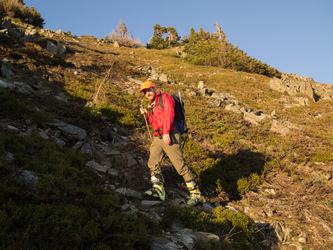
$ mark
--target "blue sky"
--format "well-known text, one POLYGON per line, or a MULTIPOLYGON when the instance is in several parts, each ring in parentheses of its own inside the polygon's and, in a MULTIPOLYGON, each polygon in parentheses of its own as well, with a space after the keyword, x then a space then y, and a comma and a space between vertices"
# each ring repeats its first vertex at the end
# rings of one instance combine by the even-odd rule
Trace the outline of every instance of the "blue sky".
POLYGON ((59 30, 66 31, 70 30, 71 34, 79 36, 90 35, 100 38, 107 36, 116 29, 121 19, 130 31, 135 39, 139 38, 142 44, 148 43, 153 33, 153 28, 155 24, 167 27, 174 27, 180 36, 189 35, 192 27, 198 32, 200 28, 213 34, 216 30, 213 24, 218 23, 228 38, 229 42, 237 46, 250 56, 259 60, 285 73, 292 73, 307 77, 312 77, 317 82, 333 84, 333 0, 327 0, 193 0, 176 0, 161 1, 143 0, 139 1, 133 0, 59 0, 55 1, 39 0, 23 0, 29 7, 33 6, 40 12, 46 23, 44 27, 55 31, 59 30))

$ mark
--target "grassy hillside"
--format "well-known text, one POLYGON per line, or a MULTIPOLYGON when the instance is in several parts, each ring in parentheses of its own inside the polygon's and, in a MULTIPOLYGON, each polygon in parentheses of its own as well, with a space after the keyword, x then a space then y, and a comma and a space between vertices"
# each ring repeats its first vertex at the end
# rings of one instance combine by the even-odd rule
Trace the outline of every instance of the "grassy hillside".
MULTIPOLYGON (((41 95, 31 97, 11 92, 0 87, 0 123, 24 127, 28 119, 42 127, 48 118, 59 118, 90 131, 98 129, 102 139, 112 141, 109 125, 115 126, 122 135, 134 134, 137 139, 132 146, 139 149, 143 156, 148 156, 149 139, 144 122, 138 111, 143 98, 138 85, 128 83, 128 77, 143 81, 148 77, 140 68, 152 66, 169 75, 169 79, 176 84, 154 81, 160 90, 172 94, 180 91, 185 101, 188 125, 190 129, 189 136, 184 149, 185 160, 197 177, 205 195, 210 202, 230 203, 242 211, 246 205, 256 206, 257 200, 253 199, 253 193, 278 202, 291 209, 289 216, 279 213, 264 217, 269 221, 282 223, 285 227, 292 228, 294 236, 307 235, 306 247, 312 248, 333 246, 329 230, 313 231, 314 222, 304 219, 304 215, 296 212, 306 209, 315 217, 324 220, 329 229, 332 224, 332 178, 313 178, 314 172, 322 176, 332 171, 333 140, 332 119, 333 101, 310 101, 309 105, 286 108, 280 99, 290 95, 272 90, 269 86, 270 77, 214 67, 189 64, 171 49, 161 50, 134 49, 122 47, 118 48, 108 43, 103 43, 91 36, 76 37, 68 34, 53 34, 52 38, 44 36, 33 42, 23 42, 10 36, 0 36, 0 56, 6 59, 16 76, 12 81, 21 81, 29 84, 38 83, 43 86, 41 95), (189 95, 190 91, 199 92, 197 86, 201 80, 211 92, 232 94, 243 108, 262 111, 269 114, 275 111, 277 119, 290 122, 299 128, 284 136, 271 131, 272 121, 268 118, 256 126, 244 119, 242 114, 226 110, 227 102, 218 107, 208 102, 207 96, 189 95), (47 40, 66 45, 67 51, 63 56, 46 51, 47 40), (61 103, 54 97, 59 91, 67 97, 69 103, 61 103), (262 191, 273 186, 277 193, 273 195, 262 191), (303 197, 289 194, 295 189, 303 197), (135 90, 132 95, 126 90, 130 87, 135 90), (320 207, 321 211, 317 213, 314 208, 320 207), (330 215, 323 219, 323 214, 330 215)), ((225 236, 224 247, 234 249, 253 247, 262 239, 261 233, 255 230, 253 220, 262 220, 259 213, 236 215, 222 208, 209 215, 186 209, 165 211, 165 220, 158 224, 142 215, 134 216, 125 215, 119 210, 123 200, 109 188, 105 189, 106 180, 84 165, 85 156, 70 148, 60 148, 34 134, 27 136, 20 136, 0 126, 0 195, 1 199, 0 218, 2 226, 0 236, 2 248, 71 247, 112 248, 147 249, 152 242, 145 236, 158 234, 156 229, 169 226, 175 218, 200 230, 210 230, 217 234, 225 236), (30 188, 17 177, 24 170, 33 171, 41 180, 34 188, 30 188), (16 159, 11 163, 5 157, 9 151, 16 159), (237 235, 228 235, 234 227, 240 231, 237 235)), ((183 182, 177 175, 171 174, 165 177, 168 184, 183 182)))

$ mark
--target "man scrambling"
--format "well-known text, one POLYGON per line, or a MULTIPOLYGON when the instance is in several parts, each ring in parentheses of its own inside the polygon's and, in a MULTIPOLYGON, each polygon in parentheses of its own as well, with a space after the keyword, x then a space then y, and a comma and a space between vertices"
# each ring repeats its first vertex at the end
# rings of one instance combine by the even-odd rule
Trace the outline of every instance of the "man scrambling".
POLYGON ((145 81, 141 86, 141 91, 150 102, 149 106, 152 112, 148 113, 147 109, 141 108, 140 111, 142 115, 147 115, 150 125, 154 128, 153 140, 150 149, 150 157, 148 161, 148 166, 151 173, 151 178, 152 188, 145 192, 146 194, 154 197, 158 197, 162 200, 165 200, 165 189, 164 189, 162 172, 160 167, 160 163, 163 157, 163 151, 167 154, 178 174, 182 176, 190 193, 190 198, 187 202, 188 205, 192 206, 197 204, 203 202, 203 198, 196 182, 193 174, 184 161, 181 145, 181 137, 174 123, 175 110, 174 112, 175 103, 172 97, 157 91, 152 81, 145 81), (159 104, 159 98, 162 98, 164 109, 159 104))

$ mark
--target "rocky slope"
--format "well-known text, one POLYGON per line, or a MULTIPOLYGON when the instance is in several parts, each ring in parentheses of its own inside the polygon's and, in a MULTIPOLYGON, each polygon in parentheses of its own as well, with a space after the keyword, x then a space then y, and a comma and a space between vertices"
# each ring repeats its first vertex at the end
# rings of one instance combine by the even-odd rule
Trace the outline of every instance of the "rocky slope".
MULTIPOLYGON (((29 27, 25 33, 18 32, 12 22, 8 20, 1 25, 4 29, 1 33, 2 51, 0 87, 23 96, 31 101, 35 108, 54 115, 57 119, 51 119, 38 126, 28 119, 23 123, 6 119, 0 119, 0 127, 2 131, 23 135, 36 132, 46 140, 53 142, 61 147, 75 147, 90 158, 86 164, 108 179, 107 185, 126 198, 122 207, 123 213, 134 214, 139 211, 159 221, 163 215, 161 208, 171 205, 184 206, 187 194, 186 189, 172 180, 174 170, 167 161, 163 162, 168 198, 166 202, 146 200, 142 195, 149 186, 149 172, 145 164, 148 157, 146 147, 147 135, 136 129, 128 130, 103 117, 90 121, 85 121, 76 115, 80 105, 73 103, 64 87, 59 87, 58 83, 65 83, 63 79, 67 74, 75 78, 82 78, 97 67, 97 62, 88 60, 105 60, 103 55, 114 55, 125 52, 135 58, 135 50, 124 48, 116 48, 92 37, 86 39, 68 36, 63 33, 36 29, 29 27), (16 45, 24 47, 26 41, 32 42, 41 37, 53 38, 43 45, 41 52, 50 54, 55 61, 53 67, 46 65, 34 70, 22 71, 18 61, 22 59, 17 53, 11 52, 12 47, 6 44, 11 39, 21 39, 16 45), (93 53, 92 59, 83 58, 83 53, 93 53)), ((242 213, 254 220, 259 231, 264 238, 257 247, 261 249, 312 249, 332 247, 333 242, 332 183, 332 157, 327 161, 305 161, 300 163, 289 159, 281 163, 282 168, 272 168, 270 172, 263 175, 264 182, 254 190, 247 192, 238 199, 230 198, 221 191, 220 196, 212 195, 206 189, 207 202, 195 208, 209 213, 216 207, 223 206, 235 213, 242 213)), ((247 126, 262 127, 268 124, 270 133, 278 133, 281 137, 292 136, 308 146, 309 153, 316 144, 316 138, 312 138, 310 134, 304 132, 305 123, 311 124, 314 119, 319 119, 324 113, 310 110, 319 103, 325 101, 321 106, 332 107, 332 86, 316 83, 312 80, 285 74, 282 79, 273 79, 265 84, 273 90, 289 94, 273 100, 284 107, 284 111, 294 107, 303 107, 313 118, 310 123, 304 119, 288 121, 279 110, 271 112, 264 109, 253 109, 233 93, 219 91, 208 85, 209 77, 205 82, 197 81, 187 87, 186 96, 208 103, 215 109, 237 114, 246 121, 247 126)), ((160 69, 161 61, 157 60, 153 65, 141 65, 142 61, 132 65, 134 74, 128 76, 120 75, 114 78, 113 84, 124 93, 135 96, 144 77, 156 81, 161 85, 175 86, 182 85, 160 69)), ((162 237, 155 239, 154 249, 192 249, 197 238, 206 241, 210 239, 220 241, 220 236, 205 232, 195 232, 176 224, 165 230, 162 237)), ((258 149, 263 148, 272 155, 287 153, 279 146, 253 142, 252 146, 258 149)), ((31 172, 22 169, 21 174, 32 186, 39 179, 31 172)), ((14 160, 11 151, 2 156, 9 162, 14 160)), ((205 139, 196 137, 194 132, 190 137, 199 142, 205 139)), ((92 100, 82 105, 95 105, 97 100, 92 100)), ((208 143, 202 146, 211 149, 215 145, 208 143)), ((106 70, 101 70, 100 76, 105 76, 106 70)), ((327 124, 323 128, 330 129, 333 125, 327 124)), ((297 154, 297 144, 295 150, 290 154, 297 154)), ((330 137, 332 130, 327 132, 330 137)))

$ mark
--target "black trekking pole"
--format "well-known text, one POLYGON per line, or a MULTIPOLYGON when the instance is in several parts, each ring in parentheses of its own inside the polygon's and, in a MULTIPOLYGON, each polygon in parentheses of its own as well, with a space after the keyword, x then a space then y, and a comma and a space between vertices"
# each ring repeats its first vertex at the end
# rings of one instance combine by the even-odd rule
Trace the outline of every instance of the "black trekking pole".
MULTIPOLYGON (((153 141, 152 138, 149 128, 149 127, 146 115, 148 114, 144 113, 143 114, 145 121, 147 127, 148 133, 150 137, 151 143, 153 141)), ((143 106, 142 103, 140 107, 143 109, 143 106)))
POLYGON ((186 136, 184 140, 184 142, 182 146, 182 150, 183 150, 188 137, 188 128, 186 131, 186 136))
MULTIPOLYGON (((184 142, 182 146, 182 151, 184 147, 187 139, 188 137, 188 130, 186 127, 184 133, 186 133, 186 138, 185 136, 184 142)), ((178 93, 178 94, 180 102, 183 103, 181 96, 180 89, 178 93)), ((185 112, 184 108, 182 109, 183 115, 185 118, 185 112)), ((185 128, 186 126, 186 122, 184 118, 185 128)))

